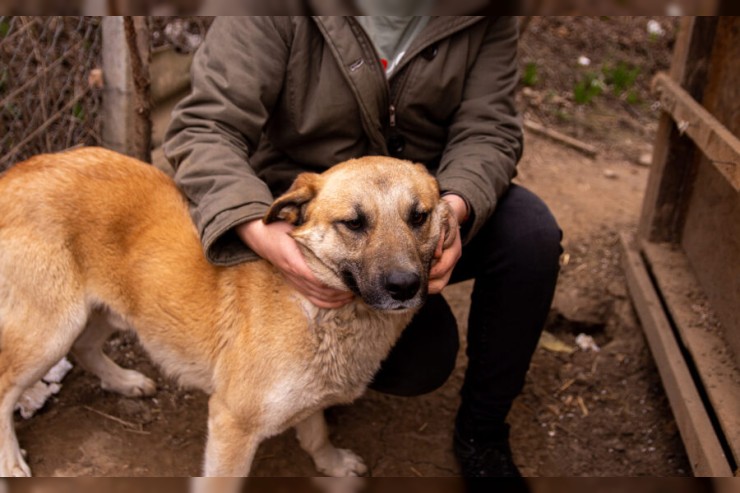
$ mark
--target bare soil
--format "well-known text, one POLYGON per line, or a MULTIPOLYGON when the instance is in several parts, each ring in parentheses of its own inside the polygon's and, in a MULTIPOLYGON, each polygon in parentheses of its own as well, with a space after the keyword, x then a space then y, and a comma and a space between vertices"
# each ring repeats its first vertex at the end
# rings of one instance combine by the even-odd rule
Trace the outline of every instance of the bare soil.
MULTIPOLYGON (((649 169, 635 163, 642 149, 648 151, 656 117, 644 78, 667 65, 675 22, 662 18, 666 36, 639 50, 634 44, 643 42, 646 20, 604 18, 546 20, 535 18, 522 39, 522 64, 537 59, 541 81, 519 100, 526 115, 598 146, 603 152, 593 160, 551 142, 528 134, 517 182, 539 194, 550 206, 565 233, 561 279, 546 330, 572 346, 578 333, 591 334, 602 351, 565 354, 539 348, 534 357, 523 394, 516 401, 510 416, 514 457, 525 476, 556 476, 689 475, 691 470, 658 375, 629 300, 620 263, 618 233, 635 228, 649 169), (642 68, 637 83, 643 103, 635 106, 608 94, 587 105, 576 105, 568 95, 581 53, 600 63, 623 57, 642 68), (552 102, 535 96, 550 93, 560 98, 552 102), (558 115, 564 111, 576 116, 563 121, 558 115)), ((85 475, 116 476, 193 475, 199 473, 206 431, 206 397, 200 392, 182 390, 159 373, 130 336, 121 335, 109 342, 109 353, 124 366, 135 367, 156 378, 160 389, 155 397, 139 400, 124 398, 101 390, 94 378, 76 367, 64 382, 64 388, 40 414, 28 421, 17 419, 18 435, 36 475, 85 475)), ((371 392, 351 406, 331 409, 327 412, 336 445, 353 449, 365 458, 374 476, 449 476, 459 474, 451 451, 452 429, 466 358, 461 350, 456 371, 443 388, 419 398, 398 398, 371 392)), ((258 451, 253 472, 258 476, 313 475, 314 468, 289 431, 264 443, 258 451)), ((445 293, 456 315, 464 344, 470 282, 448 288, 445 293)))

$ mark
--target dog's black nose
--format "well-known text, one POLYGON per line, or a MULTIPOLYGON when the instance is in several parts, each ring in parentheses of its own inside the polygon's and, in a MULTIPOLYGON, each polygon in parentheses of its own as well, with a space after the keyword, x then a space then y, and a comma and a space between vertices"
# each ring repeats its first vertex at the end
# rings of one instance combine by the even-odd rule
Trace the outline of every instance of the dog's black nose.
POLYGON ((403 301, 408 300, 414 297, 420 288, 420 276, 414 272, 392 271, 386 276, 385 283, 385 288, 392 298, 398 301, 403 301))

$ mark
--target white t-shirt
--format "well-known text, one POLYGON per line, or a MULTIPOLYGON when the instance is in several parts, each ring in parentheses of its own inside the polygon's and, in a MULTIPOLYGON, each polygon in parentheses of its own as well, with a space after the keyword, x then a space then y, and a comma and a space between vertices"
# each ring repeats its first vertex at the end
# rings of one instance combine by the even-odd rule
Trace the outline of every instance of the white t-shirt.
MULTIPOLYGON (((386 76, 390 77, 404 56, 414 40, 429 22, 430 16, 356 16, 357 20, 371 39, 377 51, 386 70, 386 76)), ((361 10, 366 11, 362 6, 373 3, 371 0, 357 0, 361 10)), ((426 7, 421 11, 428 11, 427 7, 431 2, 423 0, 416 4, 426 7)), ((402 5, 406 2, 397 2, 402 5)))

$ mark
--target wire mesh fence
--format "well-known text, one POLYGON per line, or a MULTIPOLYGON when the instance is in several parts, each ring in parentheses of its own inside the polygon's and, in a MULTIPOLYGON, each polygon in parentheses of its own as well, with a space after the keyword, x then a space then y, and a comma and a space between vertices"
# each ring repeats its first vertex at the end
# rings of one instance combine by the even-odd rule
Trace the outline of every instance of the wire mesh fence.
POLYGON ((100 143, 101 118, 99 110, 102 94, 102 76, 100 71, 101 39, 100 17, 0 17, 0 170, 38 153, 53 152, 79 145, 95 145, 100 143))
MULTIPOLYGON (((103 94, 102 53, 102 22, 100 17, 14 17, 0 16, 0 171, 15 163, 40 153, 55 152, 79 145, 102 145, 101 129, 104 123, 101 108, 103 94)), ((159 50, 170 48, 180 52, 193 52, 201 43, 213 19, 208 17, 148 17, 151 48, 159 50)))

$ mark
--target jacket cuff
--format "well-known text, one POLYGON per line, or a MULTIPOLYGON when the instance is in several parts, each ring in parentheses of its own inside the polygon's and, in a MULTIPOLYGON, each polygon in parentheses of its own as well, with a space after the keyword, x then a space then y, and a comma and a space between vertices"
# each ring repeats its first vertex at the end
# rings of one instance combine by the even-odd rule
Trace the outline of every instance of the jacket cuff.
POLYGON ((260 257, 246 245, 236 233, 235 226, 251 220, 261 219, 269 208, 269 204, 261 202, 252 202, 220 212, 206 225, 201 234, 203 246, 207 260, 217 266, 229 266, 244 262, 258 260, 260 257))
POLYGON ((490 216, 496 204, 497 199, 490 191, 486 192, 468 178, 455 176, 440 176, 438 179, 442 194, 455 194, 460 196, 468 205, 469 216, 467 221, 461 227, 461 236, 463 245, 467 245, 475 236, 490 216))

